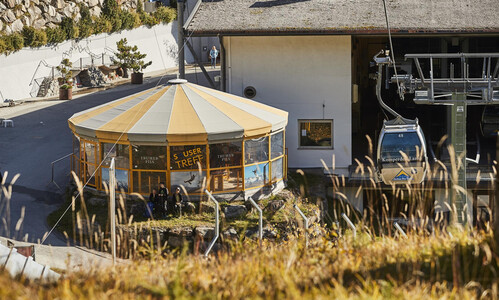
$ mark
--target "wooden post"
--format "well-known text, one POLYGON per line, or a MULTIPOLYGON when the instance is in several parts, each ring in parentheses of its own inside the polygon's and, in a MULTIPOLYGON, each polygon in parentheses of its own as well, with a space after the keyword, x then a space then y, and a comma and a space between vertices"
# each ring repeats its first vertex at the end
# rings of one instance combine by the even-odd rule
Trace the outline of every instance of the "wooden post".
POLYGON ((115 216, 116 218, 115 211, 115 189, 116 185, 115 170, 115 158, 112 158, 111 163, 109 170, 109 192, 110 198, 109 213, 110 227, 111 239, 111 243, 113 262, 113 266, 116 262, 116 223, 115 216))

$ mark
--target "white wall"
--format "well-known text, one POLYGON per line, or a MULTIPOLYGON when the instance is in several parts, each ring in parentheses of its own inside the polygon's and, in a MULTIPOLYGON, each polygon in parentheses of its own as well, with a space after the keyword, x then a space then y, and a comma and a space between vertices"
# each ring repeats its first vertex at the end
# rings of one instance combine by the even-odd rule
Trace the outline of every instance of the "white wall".
MULTIPOLYGON (((89 58, 88 50, 97 55, 104 53, 112 54, 106 47, 116 50, 116 42, 122 38, 127 38, 130 45, 137 45, 140 51, 147 54, 146 60, 152 60, 153 64, 147 68, 147 73, 177 66, 175 54, 177 47, 176 41, 177 31, 176 22, 165 25, 159 25, 149 28, 144 26, 128 31, 124 31, 120 33, 95 35, 80 41, 67 41, 54 47, 43 47, 34 49, 26 48, 7 56, 0 56, 0 90, 5 98, 17 100, 31 97, 30 92, 32 88, 30 84, 32 78, 40 78, 50 75, 51 69, 42 65, 37 71, 38 64, 43 60, 48 64, 54 66, 59 64, 62 59, 67 57, 73 62, 77 61, 80 57, 89 58)), ((185 52, 187 62, 193 61, 190 51, 185 52)))
POLYGON ((336 172, 345 174, 351 162, 351 36, 263 36, 261 37, 224 37, 224 44, 227 54, 227 92, 242 96, 245 86, 255 86, 257 94, 254 100, 288 111, 289 115, 286 138, 286 146, 289 152, 289 168, 303 168, 322 167, 321 157, 330 167, 333 153, 336 159, 336 172), (323 119, 333 119, 334 150, 310 150, 298 149, 298 119, 323 119))

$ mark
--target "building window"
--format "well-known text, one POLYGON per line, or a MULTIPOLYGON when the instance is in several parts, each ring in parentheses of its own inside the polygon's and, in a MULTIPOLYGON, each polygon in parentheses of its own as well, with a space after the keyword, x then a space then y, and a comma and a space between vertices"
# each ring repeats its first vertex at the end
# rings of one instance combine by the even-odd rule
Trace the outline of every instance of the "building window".
POLYGON ((333 120, 298 120, 299 126, 299 147, 302 148, 333 149, 333 120))

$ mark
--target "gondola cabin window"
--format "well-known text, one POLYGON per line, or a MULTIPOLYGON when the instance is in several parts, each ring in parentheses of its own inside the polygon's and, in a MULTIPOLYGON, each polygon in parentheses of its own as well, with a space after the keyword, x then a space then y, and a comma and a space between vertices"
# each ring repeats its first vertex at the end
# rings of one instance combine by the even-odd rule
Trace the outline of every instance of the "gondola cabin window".
POLYGON ((298 120, 299 126, 299 148, 310 149, 333 149, 333 120, 320 120, 298 120))
POLYGON ((386 133, 383 137, 381 148, 381 161, 388 163, 398 163, 407 161, 417 161, 421 160, 421 151, 422 145, 417 132, 395 132, 393 133, 386 133))

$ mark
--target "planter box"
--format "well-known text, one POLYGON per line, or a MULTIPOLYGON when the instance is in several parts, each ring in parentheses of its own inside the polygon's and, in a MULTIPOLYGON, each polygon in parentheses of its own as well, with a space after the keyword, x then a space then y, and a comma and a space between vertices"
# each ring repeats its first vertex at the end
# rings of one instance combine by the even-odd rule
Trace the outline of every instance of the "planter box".
POLYGON ((72 98, 72 88, 68 89, 64 89, 60 88, 59 91, 59 99, 62 100, 71 100, 72 98))
POLYGON ((131 76, 131 83, 134 84, 142 84, 143 82, 143 73, 132 73, 131 76))

